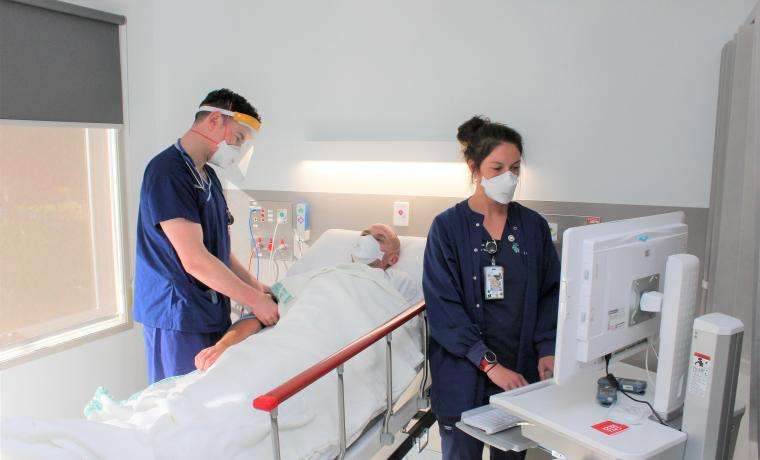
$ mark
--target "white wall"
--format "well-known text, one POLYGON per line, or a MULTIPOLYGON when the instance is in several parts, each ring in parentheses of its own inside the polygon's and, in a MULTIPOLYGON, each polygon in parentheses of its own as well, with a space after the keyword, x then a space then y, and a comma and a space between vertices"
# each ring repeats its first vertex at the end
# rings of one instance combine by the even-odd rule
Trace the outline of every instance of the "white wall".
MULTIPOLYGON (((473 114, 482 113, 513 125, 524 134, 529 167, 523 197, 527 199, 707 207, 708 201, 720 50, 752 7, 752 0, 700 1, 580 0, 564 2, 538 0, 347 2, 272 2, 241 0, 218 2, 167 0, 151 4, 157 28, 149 56, 155 59, 155 148, 166 145, 186 127, 195 106, 208 89, 224 86, 234 88, 251 99, 264 116, 264 130, 247 188, 262 189, 324 191, 318 182, 299 176, 300 161, 317 159, 307 141, 450 141, 422 155, 437 161, 457 161, 458 155, 454 138, 457 125, 473 114)), ((382 158, 351 148, 343 160, 407 160, 409 156, 389 147, 382 158)), ((344 192, 373 192, 351 185, 345 186, 344 192)), ((459 183, 450 194, 462 192, 459 183)))
POLYGON ((104 386, 115 396, 125 399, 133 393, 146 386, 145 360, 142 345, 142 331, 139 325, 133 329, 4 370, 0 374, 0 414, 1 418, 25 416, 47 418, 81 418, 85 407, 92 397, 97 387, 104 386))

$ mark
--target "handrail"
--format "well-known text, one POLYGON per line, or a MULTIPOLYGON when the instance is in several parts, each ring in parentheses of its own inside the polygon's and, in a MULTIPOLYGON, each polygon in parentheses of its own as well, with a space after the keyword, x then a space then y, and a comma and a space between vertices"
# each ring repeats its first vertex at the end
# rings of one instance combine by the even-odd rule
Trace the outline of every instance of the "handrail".
POLYGON ((409 308, 375 329, 349 344, 337 352, 298 374, 267 393, 257 397, 253 401, 253 408, 268 412, 272 411, 285 401, 317 380, 341 365, 387 335, 400 327, 421 313, 425 308, 425 302, 421 302, 409 308))

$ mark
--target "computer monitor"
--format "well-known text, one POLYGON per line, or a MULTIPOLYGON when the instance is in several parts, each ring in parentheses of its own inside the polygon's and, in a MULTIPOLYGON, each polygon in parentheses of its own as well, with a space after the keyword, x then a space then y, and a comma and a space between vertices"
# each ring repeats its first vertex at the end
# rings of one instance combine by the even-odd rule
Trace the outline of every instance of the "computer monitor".
POLYGON ((564 232, 554 380, 556 384, 561 385, 582 369, 602 369, 605 355, 611 355, 613 360, 619 360, 643 350, 647 345, 646 339, 659 333, 660 318, 657 314, 640 309, 641 294, 650 291, 663 291, 666 263, 669 256, 685 252, 688 232, 682 211, 666 214, 572 228, 564 232))

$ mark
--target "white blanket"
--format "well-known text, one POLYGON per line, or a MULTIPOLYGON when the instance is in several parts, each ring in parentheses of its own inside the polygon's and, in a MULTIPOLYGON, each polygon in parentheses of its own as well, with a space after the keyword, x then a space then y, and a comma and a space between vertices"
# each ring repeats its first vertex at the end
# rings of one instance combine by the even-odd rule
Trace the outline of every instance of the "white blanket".
MULTIPOLYGON (((99 389, 87 409, 89 420, 48 421, 21 419, 5 421, 2 432, 2 458, 198 459, 272 459, 269 414, 252 409, 251 401, 401 312, 408 304, 380 270, 357 264, 347 264, 294 277, 283 282, 283 287, 294 296, 281 307, 282 317, 278 325, 253 336, 226 351, 206 373, 197 372, 159 382, 125 401, 115 401, 105 390, 99 389)), ((337 455, 337 426, 338 416, 336 375, 333 371, 281 405, 279 410, 280 436, 283 458, 327 458, 337 455)), ((346 424, 350 439, 357 437, 366 423, 384 407, 385 391, 384 341, 380 341, 348 362, 345 367, 346 424)), ((417 340, 403 327, 393 334, 393 358, 394 398, 398 396, 415 376, 415 368, 422 360, 417 340)))

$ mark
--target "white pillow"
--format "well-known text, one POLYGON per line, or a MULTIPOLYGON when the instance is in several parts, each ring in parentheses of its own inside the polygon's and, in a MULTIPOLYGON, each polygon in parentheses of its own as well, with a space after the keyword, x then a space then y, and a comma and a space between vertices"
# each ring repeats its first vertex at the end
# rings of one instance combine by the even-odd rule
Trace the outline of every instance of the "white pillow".
MULTIPOLYGON (((288 271, 288 275, 295 275, 316 269, 350 262, 350 252, 361 232, 357 231, 340 229, 331 229, 324 232, 304 254, 288 271)), ((400 258, 392 269, 403 271, 413 279, 421 284, 423 267, 423 262, 426 238, 418 237, 400 236, 401 246, 400 258)))

